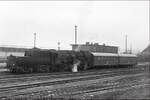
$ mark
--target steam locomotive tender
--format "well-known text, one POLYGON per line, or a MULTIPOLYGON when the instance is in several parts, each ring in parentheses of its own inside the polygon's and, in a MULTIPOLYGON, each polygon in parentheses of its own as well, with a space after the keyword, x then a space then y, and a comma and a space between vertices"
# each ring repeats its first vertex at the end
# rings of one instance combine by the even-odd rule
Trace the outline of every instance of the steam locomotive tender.
POLYGON ((135 55, 127 54, 123 54, 105 53, 97 53, 85 51, 81 51, 63 50, 58 51, 54 50, 44 50, 35 48, 28 51, 26 51, 24 56, 22 57, 12 56, 14 55, 9 56, 7 60, 7 68, 10 72, 17 73, 27 73, 42 72, 46 73, 47 72, 66 71, 70 71, 75 72, 85 70, 96 67, 106 66, 127 66, 131 65, 132 66, 137 64, 137 56, 135 55))

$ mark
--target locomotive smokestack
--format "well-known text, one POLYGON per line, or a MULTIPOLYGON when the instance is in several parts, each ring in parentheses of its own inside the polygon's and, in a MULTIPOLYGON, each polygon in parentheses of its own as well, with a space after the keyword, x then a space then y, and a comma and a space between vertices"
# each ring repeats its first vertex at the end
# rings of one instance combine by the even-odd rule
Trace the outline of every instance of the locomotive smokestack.
POLYGON ((75 24, 75 44, 77 44, 77 26, 75 24))
POLYGON ((34 49, 36 46, 36 33, 34 33, 34 49))

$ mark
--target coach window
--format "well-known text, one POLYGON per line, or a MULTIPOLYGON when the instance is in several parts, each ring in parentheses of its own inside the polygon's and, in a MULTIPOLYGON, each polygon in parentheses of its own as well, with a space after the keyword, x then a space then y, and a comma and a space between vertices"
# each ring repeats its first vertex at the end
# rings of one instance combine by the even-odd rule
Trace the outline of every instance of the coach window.
POLYGON ((104 55, 104 60, 105 62, 106 58, 104 55))
POLYGON ((105 58, 106 63, 109 59, 109 57, 107 55, 105 58))
POLYGON ((110 59, 109 56, 106 56, 106 62, 110 59))
POLYGON ((108 57, 107 55, 105 58, 105 61, 107 61, 108 57))
POLYGON ((97 57, 98 60, 100 60, 100 57, 97 57))
POLYGON ((100 55, 100 60, 102 60, 102 57, 100 55))

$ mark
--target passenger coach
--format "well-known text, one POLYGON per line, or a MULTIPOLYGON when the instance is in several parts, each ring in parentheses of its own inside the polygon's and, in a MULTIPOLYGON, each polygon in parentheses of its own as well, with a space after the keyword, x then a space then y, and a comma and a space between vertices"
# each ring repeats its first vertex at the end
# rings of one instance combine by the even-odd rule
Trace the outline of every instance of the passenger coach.
POLYGON ((137 56, 132 54, 119 54, 119 59, 118 57, 120 67, 121 66, 125 66, 129 65, 130 66, 138 64, 137 63, 137 56))
POLYGON ((94 66, 114 66, 118 65, 118 54, 108 53, 92 53, 94 57, 94 66))
POLYGON ((94 57, 94 66, 123 66, 132 65, 136 65, 137 63, 137 56, 132 54, 119 54, 115 53, 117 54, 113 53, 92 53, 94 57))

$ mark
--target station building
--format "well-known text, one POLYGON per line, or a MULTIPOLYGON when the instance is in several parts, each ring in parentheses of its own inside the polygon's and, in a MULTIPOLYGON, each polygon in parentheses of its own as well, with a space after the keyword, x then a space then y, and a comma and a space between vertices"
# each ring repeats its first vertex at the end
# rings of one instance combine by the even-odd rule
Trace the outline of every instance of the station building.
POLYGON ((118 47, 116 46, 106 46, 105 44, 101 45, 97 44, 99 43, 93 43, 95 44, 87 42, 84 44, 71 44, 72 48, 72 50, 73 50, 77 51, 75 50, 79 51, 77 50, 81 51, 80 50, 84 51, 97 52, 111 53, 118 53, 118 47))

